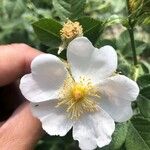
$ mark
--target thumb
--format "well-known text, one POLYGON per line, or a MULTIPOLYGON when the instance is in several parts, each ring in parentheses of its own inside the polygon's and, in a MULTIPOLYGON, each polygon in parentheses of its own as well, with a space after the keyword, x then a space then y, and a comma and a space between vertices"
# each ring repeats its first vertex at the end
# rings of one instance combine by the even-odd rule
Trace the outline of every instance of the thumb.
POLYGON ((9 119, 5 123, 1 124, 0 133, 0 142, 1 148, 5 149, 9 149, 11 147, 9 146, 13 146, 17 149, 26 150, 33 149, 34 146, 42 135, 42 130, 40 121, 33 117, 30 110, 29 103, 25 103, 18 107, 17 109, 9 119))

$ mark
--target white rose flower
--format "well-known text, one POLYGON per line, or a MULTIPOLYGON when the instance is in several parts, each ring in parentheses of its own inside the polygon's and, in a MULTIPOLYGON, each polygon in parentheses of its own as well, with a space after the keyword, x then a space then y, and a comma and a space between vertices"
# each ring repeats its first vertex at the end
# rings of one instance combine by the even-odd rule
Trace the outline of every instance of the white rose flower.
POLYGON ((67 51, 67 60, 69 64, 69 70, 58 57, 50 54, 41 54, 34 59, 31 64, 31 73, 22 77, 20 84, 20 88, 24 97, 30 101, 33 114, 41 120, 43 129, 49 134, 64 136, 73 127, 73 139, 79 141, 79 147, 84 150, 91 150, 96 148, 97 146, 102 147, 110 143, 113 131, 114 133, 115 125, 114 121, 121 122, 128 120, 133 114, 131 106, 131 102, 137 98, 139 91, 137 83, 122 75, 118 75, 112 76, 117 67, 117 55, 114 49, 110 46, 105 46, 99 49, 95 48, 87 38, 83 37, 78 37, 70 42, 67 51))

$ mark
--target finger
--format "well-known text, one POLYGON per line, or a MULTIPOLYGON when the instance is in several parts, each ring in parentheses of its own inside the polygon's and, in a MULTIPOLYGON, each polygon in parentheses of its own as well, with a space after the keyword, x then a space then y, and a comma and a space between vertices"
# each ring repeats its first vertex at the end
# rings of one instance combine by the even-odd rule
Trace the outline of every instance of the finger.
POLYGON ((12 44, 10 45, 0 46, 0 86, 3 86, 12 82, 23 75, 30 71, 30 64, 34 57, 35 57, 41 53, 41 52, 24 44, 12 44))
POLYGON ((4 124, 4 120, 3 122, 0 122, 0 127, 4 124))
POLYGON ((13 145, 19 149, 18 145, 19 147, 20 145, 20 149, 24 150, 25 149, 33 149, 33 147, 37 142, 41 136, 42 134, 42 130, 40 121, 33 117, 31 113, 30 108, 28 103, 24 103, 26 104, 22 104, 5 123, 1 126, 0 133, 1 137, 0 138, 0 146, 1 144, 5 146, 5 149, 9 149, 11 144, 12 147, 13 145))

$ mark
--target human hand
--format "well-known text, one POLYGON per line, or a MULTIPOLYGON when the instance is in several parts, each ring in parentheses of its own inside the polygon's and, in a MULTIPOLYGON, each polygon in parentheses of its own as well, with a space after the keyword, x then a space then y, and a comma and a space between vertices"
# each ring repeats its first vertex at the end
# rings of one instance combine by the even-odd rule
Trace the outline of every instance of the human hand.
POLYGON ((20 92, 18 87, 17 80, 25 74, 29 72, 30 72, 30 64, 34 57, 42 53, 24 44, 11 44, 13 45, 0 46, 0 149, 3 150, 29 150, 33 149, 35 144, 38 140, 42 134, 42 130, 40 122, 35 118, 31 114, 28 102, 24 99, 20 92))

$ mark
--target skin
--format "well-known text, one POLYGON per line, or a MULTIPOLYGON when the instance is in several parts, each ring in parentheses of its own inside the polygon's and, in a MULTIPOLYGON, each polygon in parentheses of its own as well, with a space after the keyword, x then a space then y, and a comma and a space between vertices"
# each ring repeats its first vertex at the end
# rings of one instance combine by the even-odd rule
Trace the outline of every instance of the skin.
POLYGON ((30 110, 29 103, 23 97, 20 92, 18 87, 19 83, 19 79, 25 74, 29 73, 30 71, 30 66, 31 62, 35 57, 41 53, 37 50, 30 47, 24 44, 10 44, 12 45, 8 45, 0 46, 0 149, 3 150, 7 150, 11 148, 13 150, 32 150, 37 142, 41 136, 43 131, 42 130, 40 121, 33 117, 30 110))

